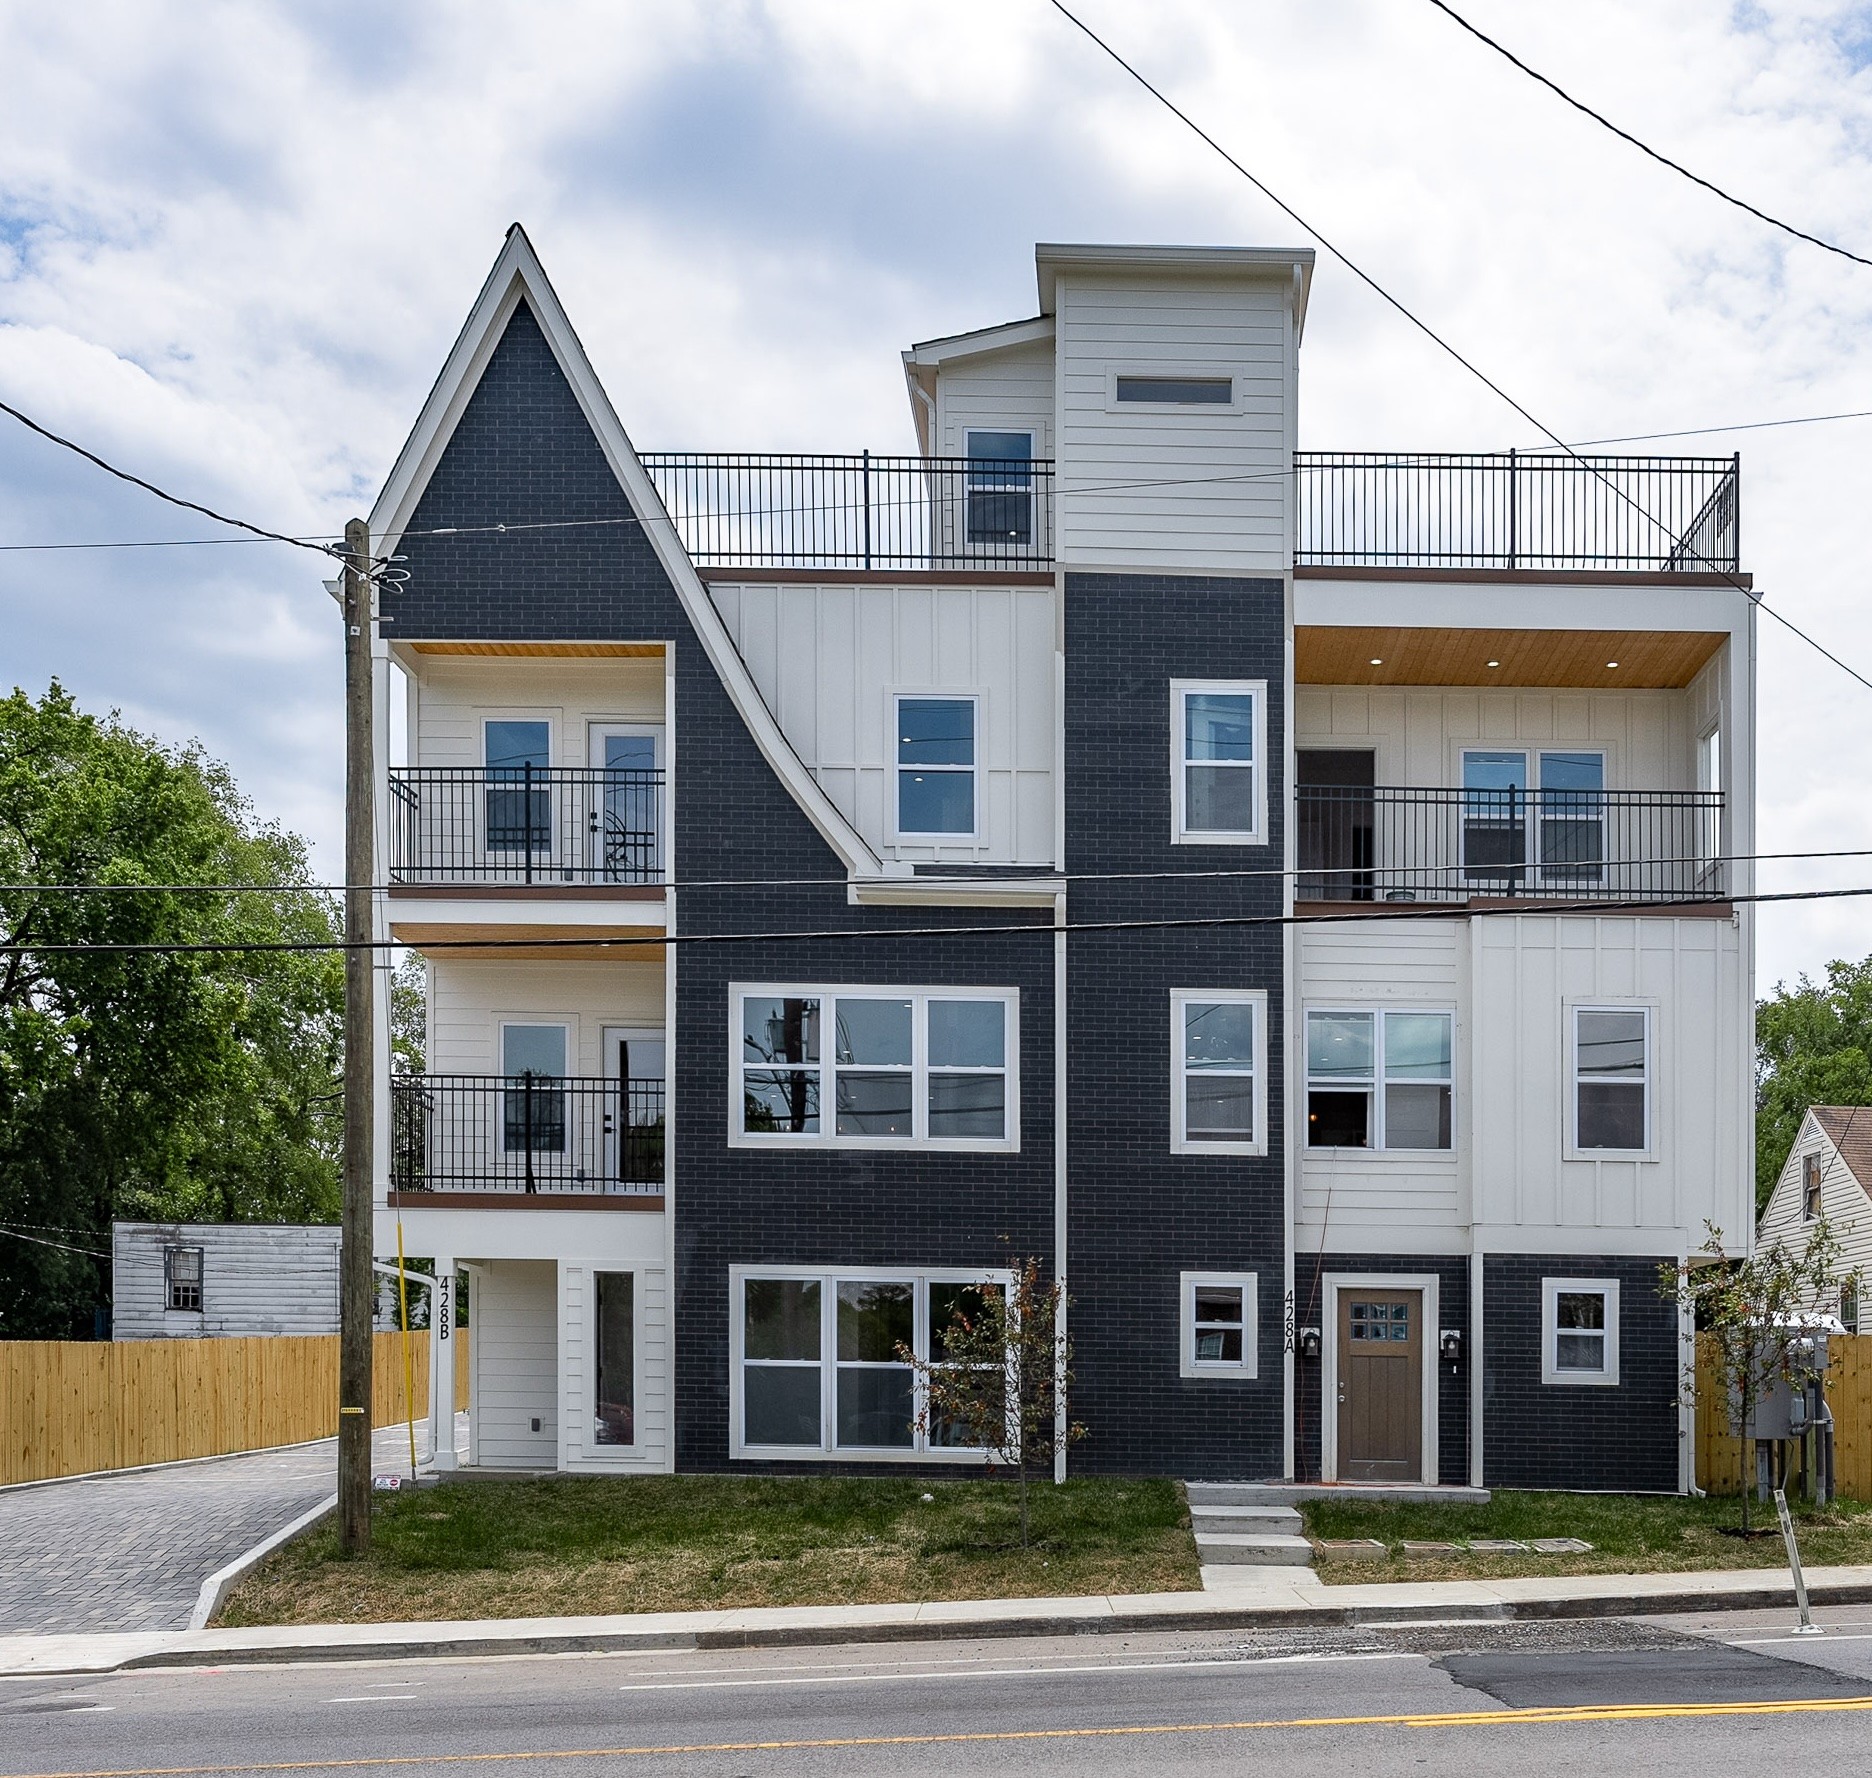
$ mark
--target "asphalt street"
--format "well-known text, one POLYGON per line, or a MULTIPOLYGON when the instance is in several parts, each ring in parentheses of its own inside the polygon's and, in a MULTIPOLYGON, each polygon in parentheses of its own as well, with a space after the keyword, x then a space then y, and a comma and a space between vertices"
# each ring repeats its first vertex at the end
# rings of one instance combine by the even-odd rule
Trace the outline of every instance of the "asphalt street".
POLYGON ((462 1778, 503 1768, 555 1778, 611 1775, 911 1774, 991 1769, 998 1773, 1380 1772, 1603 1774, 1622 1769, 1705 1776, 1714 1767, 1861 1770, 1872 1718, 1872 1614, 1840 1610, 1823 1638, 1791 1638, 1785 1613, 1709 1620, 1395 1626, 1333 1631, 1173 1634, 858 1647, 149 1670, 91 1679, 0 1681, 0 1778, 33 1774, 202 1775, 331 1770, 399 1778, 462 1778))

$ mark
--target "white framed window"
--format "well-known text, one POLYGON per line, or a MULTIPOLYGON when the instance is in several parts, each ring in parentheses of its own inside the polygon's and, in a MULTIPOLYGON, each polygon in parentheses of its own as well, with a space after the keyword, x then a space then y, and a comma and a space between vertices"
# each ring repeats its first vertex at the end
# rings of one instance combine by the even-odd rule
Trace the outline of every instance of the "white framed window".
POLYGON ((1550 1385, 1616 1386, 1619 1379, 1619 1284, 1617 1280, 1550 1277, 1542 1279, 1542 1381, 1550 1385))
POLYGON ((1267 681, 1171 681, 1172 842, 1200 844, 1264 844, 1267 831, 1267 789, 1265 773, 1267 681))
POLYGON ((897 693, 893 695, 896 832, 901 839, 973 840, 978 830, 978 697, 973 694, 935 693, 897 693))
POLYGON ((1313 1008, 1306 1012, 1307 1146, 1312 1149, 1449 1152, 1453 1147, 1453 1013, 1438 1010, 1313 1008))
POLYGON ((633 1272, 606 1270, 591 1273, 593 1322, 592 1383, 593 1396, 592 1445, 609 1450, 636 1446, 636 1403, 637 1301, 636 1276, 633 1272))
POLYGON ((1266 1154, 1266 1071, 1262 1058, 1266 1046, 1267 996, 1264 991, 1176 989, 1171 991, 1171 1152, 1198 1154, 1266 1154))
POLYGON ((1653 1053, 1651 1009, 1647 1006, 1582 1006, 1571 1008, 1570 1048, 1572 1061, 1571 1130, 1574 1150, 1582 1154, 1615 1153, 1644 1154, 1651 1150, 1653 1053))
POLYGON ((1197 415, 1237 414, 1243 411, 1247 380, 1231 368, 1211 364, 1108 365, 1106 373, 1105 407, 1108 412, 1179 412, 1197 415))
POLYGON ((1257 1374, 1257 1274, 1185 1272, 1180 1275, 1181 1376, 1253 1379, 1257 1374))
POLYGON ((1034 434, 1029 430, 966 429, 965 434, 966 461, 964 514, 967 545, 988 554, 1031 548, 1034 541, 1034 434))
POLYGON ((945 1332, 957 1314, 978 1314, 983 1292, 1007 1287, 1005 1271, 766 1268, 736 1267, 730 1271, 731 1456, 835 1459, 853 1455, 880 1460, 982 1460, 981 1449, 965 1444, 961 1433, 926 1414, 926 1388, 904 1353, 942 1364, 945 1332))
POLYGON ((1018 989, 731 984, 729 993, 731 1069, 730 1142, 735 1145, 917 1146, 947 1150, 1012 1151, 1018 1148, 1018 989))
POLYGON ((1698 790, 1704 794, 1698 820, 1698 850, 1700 862, 1711 867, 1721 860, 1723 849, 1723 752, 1720 726, 1709 729, 1699 738, 1697 750, 1698 790))
POLYGON ((1595 884, 1603 879, 1606 866, 1606 756, 1603 750, 1537 750, 1465 748, 1462 752, 1462 853, 1464 880, 1485 890, 1515 891, 1534 880, 1544 885, 1595 884))

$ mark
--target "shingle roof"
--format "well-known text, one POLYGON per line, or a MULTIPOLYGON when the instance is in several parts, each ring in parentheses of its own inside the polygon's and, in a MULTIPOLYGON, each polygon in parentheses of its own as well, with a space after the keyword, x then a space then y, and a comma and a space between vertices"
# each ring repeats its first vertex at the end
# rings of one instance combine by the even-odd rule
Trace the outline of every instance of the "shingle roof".
POLYGON ((1848 1169, 1868 1196, 1872 1198, 1872 1107, 1812 1106, 1810 1110, 1825 1134, 1839 1152, 1848 1169))

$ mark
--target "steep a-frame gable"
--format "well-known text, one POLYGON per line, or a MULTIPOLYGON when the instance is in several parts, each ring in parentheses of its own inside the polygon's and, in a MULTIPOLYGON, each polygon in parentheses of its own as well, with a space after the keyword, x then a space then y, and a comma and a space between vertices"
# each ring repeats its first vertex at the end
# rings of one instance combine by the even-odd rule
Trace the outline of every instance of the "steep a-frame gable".
POLYGON ((402 557, 408 581, 384 602, 392 639, 669 640, 681 650, 698 649, 769 769, 853 878, 885 874, 880 861, 812 779, 758 695, 522 231, 515 226, 391 474, 371 519, 378 548, 402 557))

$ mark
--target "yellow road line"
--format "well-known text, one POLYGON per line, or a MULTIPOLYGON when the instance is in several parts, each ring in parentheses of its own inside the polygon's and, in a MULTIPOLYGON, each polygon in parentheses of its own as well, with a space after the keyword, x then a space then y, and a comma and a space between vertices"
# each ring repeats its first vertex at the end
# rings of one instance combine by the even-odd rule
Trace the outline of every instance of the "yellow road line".
POLYGON ((8 1778, 226 1778, 231 1775, 553 1760, 821 1750, 1207 1734, 1292 1729, 1389 1726, 1424 1729, 1630 1721, 1734 1716, 1872 1712, 1872 1696, 1834 1698, 1674 1704, 1581 1706, 1431 1714, 1400 1714, 1103 1726, 688 1744, 644 1744, 572 1749, 434 1753, 162 1768, 134 1768, 4 1775, 8 1778))

